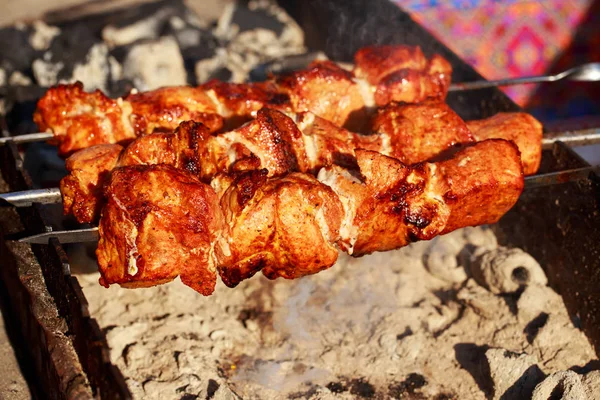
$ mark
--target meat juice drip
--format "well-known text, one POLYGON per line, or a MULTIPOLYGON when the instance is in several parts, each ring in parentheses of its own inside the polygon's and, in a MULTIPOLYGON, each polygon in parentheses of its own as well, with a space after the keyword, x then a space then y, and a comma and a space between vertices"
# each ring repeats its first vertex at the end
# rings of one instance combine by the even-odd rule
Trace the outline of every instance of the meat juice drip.
MULTIPOLYGON (((184 395, 223 398, 236 394, 245 399, 307 398, 311 399, 400 398, 410 395, 425 398, 498 398, 508 391, 529 396, 546 375, 569 369, 582 373, 574 376, 552 375, 544 386, 560 379, 579 379, 583 391, 595 382, 593 350, 584 334, 573 325, 559 295, 546 285, 545 276, 537 263, 521 250, 499 248, 491 231, 484 228, 466 228, 427 242, 419 242, 400 250, 354 258, 343 254, 331 269, 301 279, 268 281, 264 276, 242 282, 234 291, 219 283, 213 296, 205 298, 175 282, 155 288, 130 290, 113 286, 107 290, 97 284, 98 274, 77 274, 90 304, 90 311, 106 332, 113 362, 121 369, 135 398, 180 398, 184 395)), ((85 262, 85 256, 71 258, 74 271, 85 262)))

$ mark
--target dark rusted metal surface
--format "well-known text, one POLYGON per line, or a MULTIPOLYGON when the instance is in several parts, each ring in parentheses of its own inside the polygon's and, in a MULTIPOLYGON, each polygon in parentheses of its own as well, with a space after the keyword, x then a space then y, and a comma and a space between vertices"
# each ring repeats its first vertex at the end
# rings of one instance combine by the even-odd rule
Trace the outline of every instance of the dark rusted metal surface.
MULTIPOLYGON (((60 244, 55 240, 51 240, 48 246, 36 245, 31 247, 39 263, 35 267, 40 268, 48 291, 54 300, 58 314, 66 323, 69 339, 73 345, 83 369, 95 394, 107 399, 125 399, 131 397, 121 372, 110 363, 109 352, 105 336, 94 319, 90 317, 87 306, 87 301, 76 278, 70 275, 67 258, 60 244)), ((56 374, 46 378, 45 375, 50 373, 48 354, 49 344, 44 342, 44 334, 36 338, 31 336, 29 345, 34 356, 46 361, 35 361, 36 373, 40 378, 44 393, 52 398, 66 398, 70 395, 65 390, 70 387, 56 378, 56 374)), ((23 169, 23 163, 14 144, 0 149, 0 169, 10 191, 31 189, 31 182, 27 174, 23 169)), ((19 222, 27 232, 43 232, 46 228, 43 207, 35 205, 31 207, 18 209, 19 222)), ((31 318, 19 308, 18 302, 13 305, 14 315, 18 316, 22 325, 26 327, 32 324, 31 318)), ((20 299, 24 295, 18 293, 19 286, 4 279, 9 299, 20 299)), ((7 262, 2 269, 4 274, 18 275, 13 263, 7 262)))

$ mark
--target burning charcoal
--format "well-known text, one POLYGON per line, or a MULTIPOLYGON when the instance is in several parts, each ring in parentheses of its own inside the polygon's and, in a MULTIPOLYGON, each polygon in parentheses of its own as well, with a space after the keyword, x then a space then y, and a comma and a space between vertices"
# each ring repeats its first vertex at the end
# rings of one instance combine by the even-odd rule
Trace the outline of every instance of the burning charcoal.
POLYGON ((30 78, 19 71, 14 71, 11 75, 9 79, 8 84, 11 86, 28 86, 32 84, 32 82, 30 78))
POLYGON ((547 285, 547 279, 543 271, 535 259, 528 254, 519 249, 510 249, 501 247, 495 250, 489 251, 480 256, 470 267, 473 276, 477 282, 495 294, 506 293, 512 293, 518 290, 522 286, 533 284, 547 285))
POLYGON ((542 382, 537 385, 532 395, 532 400, 546 400, 550 399, 563 400, 587 400, 586 390, 581 380, 581 376, 572 371, 560 371, 550 375, 542 382))
POLYGON ((538 361, 535 356, 532 356, 525 353, 519 354, 500 348, 492 348, 485 351, 485 356, 488 362, 493 383, 493 399, 496 400, 507 398, 514 399, 525 398, 529 398, 534 389, 536 384, 543 380, 544 375, 537 365, 538 361))
POLYGON ((123 72, 124 77, 132 80, 138 89, 143 91, 152 90, 164 86, 168 86, 185 85, 187 80, 183 59, 176 41, 171 37, 164 37, 159 40, 141 43, 133 46, 127 55, 124 63, 123 72))
MULTIPOLYGON (((43 87, 49 87, 54 85, 58 83, 58 75, 64 66, 64 63, 60 62, 51 62, 44 59, 35 59, 32 65, 32 68, 34 77, 37 84, 43 87)), ((48 59, 51 57, 43 57, 48 59)), ((49 53, 46 54, 49 56, 49 53)))
POLYGON ((12 72, 19 71, 25 72, 29 70, 34 59, 39 55, 39 51, 32 47, 29 42, 29 31, 25 28, 10 27, 8 28, 0 29, 0 49, 2 49, 0 56, 0 66, 5 72, 6 77, 14 73, 12 72))
MULTIPOLYGON (((61 33, 53 39, 48 49, 41 57, 37 57, 46 63, 55 64, 54 70, 58 70, 56 76, 56 80, 71 80, 73 76, 73 72, 77 65, 89 63, 91 50, 100 40, 88 26, 84 23, 77 23, 63 28, 61 33), (63 65, 59 69, 58 65, 63 65)), ((52 67, 46 66, 44 71, 51 71, 52 67)), ((49 77, 45 73, 44 77, 49 77)), ((41 85, 43 83, 37 82, 41 85)))
POLYGON ((464 281, 468 278, 465 269, 458 262, 457 256, 464 246, 465 242, 462 237, 462 232, 457 231, 450 234, 438 237, 432 240, 430 245, 425 253, 424 260, 424 264, 429 273, 447 282, 459 283, 464 281))

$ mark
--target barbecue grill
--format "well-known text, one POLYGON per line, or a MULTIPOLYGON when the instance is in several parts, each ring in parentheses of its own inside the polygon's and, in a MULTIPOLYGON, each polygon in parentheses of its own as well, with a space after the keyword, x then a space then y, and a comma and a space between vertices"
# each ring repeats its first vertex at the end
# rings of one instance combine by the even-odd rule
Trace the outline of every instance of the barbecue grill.
MULTIPOLYGON (((69 259, 58 240, 51 238, 48 245, 31 245, 32 254, 28 247, 6 240, 6 236, 19 232, 33 234, 59 228, 52 217, 57 209, 35 203, 32 207, 0 210, 0 224, 3 228, 0 250, 3 302, 17 341, 16 346, 25 359, 30 360, 39 386, 36 390, 50 398, 88 398, 93 395, 108 399, 131 398, 122 373, 110 362, 109 351, 105 335, 88 309, 88 304, 78 280, 70 274, 69 259), (65 320, 66 326, 60 326, 50 317, 55 313, 58 318, 65 320)), ((559 184, 538 187, 525 191, 516 206, 492 228, 502 246, 523 248, 544 266, 551 286, 561 295, 575 325, 580 326, 600 354, 600 244, 600 177, 592 172, 586 176, 567 174, 559 184)), ((463 82, 483 79, 475 71, 390 2, 383 0, 320 1, 311 0, 299 2, 283 1, 279 2, 304 30, 308 49, 324 51, 333 60, 349 61, 356 50, 367 45, 400 43, 421 46, 427 56, 438 52, 453 65, 452 82, 463 82)), ((447 103, 464 119, 481 119, 503 111, 516 111, 520 108, 496 88, 474 91, 449 93, 447 103)), ((9 143, 0 149, 0 168, 3 179, 3 192, 32 189, 33 185, 16 144, 9 143)), ((549 173, 585 167, 590 165, 564 143, 558 142, 544 151, 540 173, 549 173)), ((20 133, 7 127, 26 126, 20 116, 42 91, 33 88, 9 95, 17 104, 8 121, 2 120, 2 136, 20 133)))

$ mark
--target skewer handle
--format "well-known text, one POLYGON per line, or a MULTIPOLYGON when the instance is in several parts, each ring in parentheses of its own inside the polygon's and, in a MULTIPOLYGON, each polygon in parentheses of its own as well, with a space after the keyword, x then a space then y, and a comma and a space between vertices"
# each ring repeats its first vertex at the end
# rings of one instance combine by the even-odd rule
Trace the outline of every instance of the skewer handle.
POLYGON ((37 132, 39 133, 34 133, 15 136, 0 137, 0 147, 7 143, 12 142, 16 144, 29 143, 48 140, 54 137, 54 133, 44 132, 37 132))

